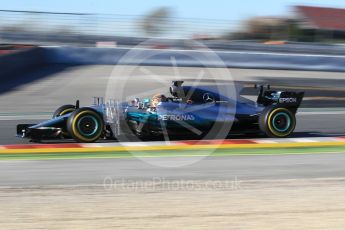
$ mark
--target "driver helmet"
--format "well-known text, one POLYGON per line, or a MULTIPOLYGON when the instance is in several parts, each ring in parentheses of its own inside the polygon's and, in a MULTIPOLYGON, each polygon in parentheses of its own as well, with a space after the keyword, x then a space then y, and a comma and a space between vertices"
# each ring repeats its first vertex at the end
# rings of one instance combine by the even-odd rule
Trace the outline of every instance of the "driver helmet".
POLYGON ((156 108, 159 103, 162 102, 166 101, 167 99, 165 95, 163 94, 157 94, 153 96, 151 100, 151 106, 152 108, 156 108))

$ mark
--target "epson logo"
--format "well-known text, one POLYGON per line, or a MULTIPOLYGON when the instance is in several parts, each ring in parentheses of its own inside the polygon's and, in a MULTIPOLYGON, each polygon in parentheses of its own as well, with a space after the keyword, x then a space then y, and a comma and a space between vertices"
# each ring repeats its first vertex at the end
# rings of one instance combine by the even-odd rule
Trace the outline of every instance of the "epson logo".
POLYGON ((279 101, 279 103, 296 103, 297 102, 297 98, 280 98, 279 101))
POLYGON ((185 115, 172 115, 166 114, 168 115, 159 115, 159 120, 168 121, 166 120, 181 121, 195 120, 195 117, 192 115, 187 114, 185 115))

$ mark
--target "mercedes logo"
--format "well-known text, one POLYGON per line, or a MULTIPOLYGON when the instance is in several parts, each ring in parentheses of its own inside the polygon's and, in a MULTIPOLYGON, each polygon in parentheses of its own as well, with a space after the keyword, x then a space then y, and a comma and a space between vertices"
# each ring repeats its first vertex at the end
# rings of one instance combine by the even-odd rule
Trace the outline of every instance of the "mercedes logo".
POLYGON ((214 99, 213 95, 209 93, 205 93, 203 96, 204 103, 205 102, 213 102, 214 100, 214 99))

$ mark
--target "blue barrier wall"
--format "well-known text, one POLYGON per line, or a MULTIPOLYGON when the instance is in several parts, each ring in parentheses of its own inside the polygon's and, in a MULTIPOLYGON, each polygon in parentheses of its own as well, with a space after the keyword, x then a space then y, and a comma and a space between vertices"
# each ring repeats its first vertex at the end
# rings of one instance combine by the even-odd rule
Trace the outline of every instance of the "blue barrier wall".
POLYGON ((44 47, 43 52, 47 63, 62 64, 105 64, 112 65, 117 64, 171 66, 172 64, 171 57, 173 56, 178 66, 203 67, 216 67, 223 66, 237 68, 251 68, 274 69, 299 70, 328 71, 345 71, 345 56, 339 55, 300 54, 284 53, 252 52, 230 51, 217 51, 213 52, 224 62, 222 63, 214 61, 213 54, 208 52, 198 51, 168 50, 142 49, 138 50, 139 56, 147 56, 144 58, 135 56, 130 58, 122 58, 131 49, 123 48, 87 48, 65 47, 44 47), (207 57, 211 54, 211 58, 207 57))
POLYGON ((124 48, 87 48, 65 47, 40 47, 0 56, 0 78, 7 77, 19 70, 24 71, 27 69, 46 64, 66 64, 73 65, 96 64, 113 65, 117 64, 140 65, 169 66, 173 65, 171 57, 175 58, 177 66, 186 67, 218 67, 247 68, 275 69, 298 70, 325 71, 334 71, 345 72, 345 55, 322 55, 282 53, 227 51, 218 51, 214 52, 173 50, 165 50, 143 49, 138 50, 139 57, 135 55, 129 58, 124 58, 130 49, 124 48), (216 61, 213 55, 216 55, 221 61, 216 61))
POLYGON ((8 54, 2 55, 0 57, 0 79, 4 77, 8 78, 9 77, 10 77, 18 71, 24 71, 31 68, 42 64, 45 62, 45 58, 44 53, 41 48, 30 48, 32 49, 23 50, 8 54))

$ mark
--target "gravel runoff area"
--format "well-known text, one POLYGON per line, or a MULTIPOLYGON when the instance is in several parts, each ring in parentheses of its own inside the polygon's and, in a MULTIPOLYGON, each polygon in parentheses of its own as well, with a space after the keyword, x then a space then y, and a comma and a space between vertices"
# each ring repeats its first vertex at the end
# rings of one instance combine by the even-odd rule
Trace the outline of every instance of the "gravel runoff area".
POLYGON ((151 181, 141 181, 129 180, 123 181, 105 180, 105 184, 97 186, 61 186, 22 188, 0 188, 0 201, 2 205, 0 212, 0 221, 1 229, 199 229, 310 229, 343 229, 345 225, 345 178, 270 180, 255 180, 241 181, 236 178, 225 181, 211 181, 179 180, 166 181, 162 179, 156 178, 151 181))

